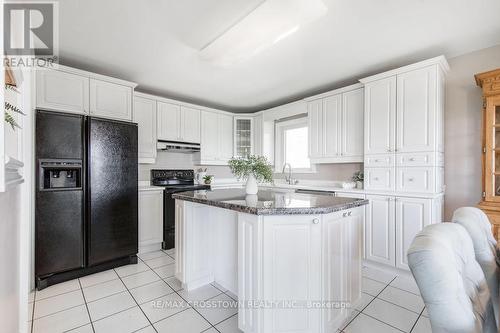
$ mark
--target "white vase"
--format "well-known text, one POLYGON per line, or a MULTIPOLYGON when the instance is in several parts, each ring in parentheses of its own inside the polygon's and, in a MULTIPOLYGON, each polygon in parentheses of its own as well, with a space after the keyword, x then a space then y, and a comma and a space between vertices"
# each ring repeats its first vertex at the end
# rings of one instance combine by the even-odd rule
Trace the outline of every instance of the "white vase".
POLYGON ((258 195, 254 194, 247 194, 245 198, 246 205, 249 207, 257 207, 258 201, 258 195))
POLYGON ((258 186, 257 181, 253 174, 250 174, 248 177, 246 184, 246 194, 253 195, 257 194, 258 192, 258 186))

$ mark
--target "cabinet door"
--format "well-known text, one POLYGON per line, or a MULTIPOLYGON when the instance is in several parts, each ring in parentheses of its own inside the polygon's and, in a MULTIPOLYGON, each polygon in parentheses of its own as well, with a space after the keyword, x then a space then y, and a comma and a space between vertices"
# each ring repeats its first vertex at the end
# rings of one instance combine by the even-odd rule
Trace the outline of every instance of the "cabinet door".
POLYGON ((182 132, 181 135, 182 141, 192 143, 200 143, 200 110, 186 107, 182 106, 180 114, 181 114, 181 128, 182 132))
POLYGON ((139 191, 139 200, 138 205, 139 215, 138 219, 139 247, 143 247, 161 243, 163 240, 163 191, 139 191))
POLYGON ((434 66, 417 70, 398 75, 397 82, 397 152, 408 152, 431 151, 436 149, 436 135, 435 130, 437 119, 436 115, 437 99, 437 68, 434 66))
POLYGON ((365 190, 391 191, 395 191, 395 168, 391 167, 369 168, 365 167, 365 190))
POLYGON ((366 195, 370 202, 366 207, 365 223, 366 227, 365 234, 365 243, 366 259, 380 263, 395 266, 395 198, 387 196, 366 195))
MULTIPOLYGON (((311 273, 321 271, 321 244, 322 228, 321 223, 314 224, 315 220, 320 223, 321 216, 290 216, 285 219, 278 216, 269 216, 263 221, 262 284, 262 299, 275 301, 282 300, 293 300, 298 302, 321 299, 321 275, 311 273)), ((275 333, 273 332, 292 333, 320 332, 320 310, 311 308, 281 308, 264 309, 262 332, 275 333)))
POLYGON ((309 131, 309 158, 318 158, 323 157, 323 105, 322 99, 308 102, 308 109, 309 131))
POLYGON ((218 123, 219 147, 219 152, 218 159, 225 163, 232 158, 233 154, 233 117, 229 115, 223 114, 219 114, 218 123))
POLYGON ((432 217, 431 213, 432 199, 408 198, 397 197, 396 202, 396 267, 404 269, 409 269, 407 259, 407 251, 416 235, 427 225, 431 224, 432 217))
POLYGON ((253 123, 253 133, 254 131, 253 138, 253 153, 258 156, 263 155, 263 115, 261 114, 256 116, 255 117, 253 123))
MULTIPOLYGON (((338 302, 339 299, 354 305, 361 299, 361 261, 362 229, 361 212, 364 208, 358 208, 340 213, 328 214, 323 216, 322 226, 323 248, 323 269, 324 273, 323 286, 323 301, 328 302, 338 302), (350 216, 343 216, 344 213, 355 213, 350 216)), ((347 318, 351 309, 332 307, 323 309, 323 315, 325 328, 324 332, 335 332, 347 318)))
POLYGON ((157 128, 156 105, 156 101, 150 99, 139 97, 134 97, 134 102, 133 121, 138 124, 138 155, 139 163, 155 163, 157 151, 156 149, 157 145, 157 138, 156 134, 157 128))
POLYGON ((88 114, 89 110, 89 78, 56 70, 40 70, 36 72, 36 104, 37 108, 47 109, 82 114, 88 114))
POLYGON ((380 154, 394 151, 395 147, 396 115, 396 77, 390 77, 382 80, 367 83, 365 86, 365 92, 364 137, 365 145, 364 154, 380 154))
POLYGON ((342 95, 329 96, 323 100, 323 116, 322 127, 323 139, 323 157, 339 157, 341 152, 341 133, 342 99, 342 95))
POLYGON ((132 88, 130 87, 94 79, 90 79, 90 114, 95 116, 115 119, 120 120, 131 121, 132 117, 132 88))
POLYGON ((343 94, 342 113, 342 126, 341 155, 347 157, 360 157, 360 161, 362 161, 364 149, 364 89, 360 89, 349 92, 343 94))
POLYGON ((253 144, 254 122, 253 124, 254 119, 250 117, 234 117, 234 156, 241 157, 246 157, 254 153, 253 144))
POLYGON ((201 113, 201 162, 211 161, 215 161, 217 158, 219 149, 218 132, 218 114, 213 112, 203 111, 201 113))
POLYGON ((173 104, 161 102, 157 102, 157 120, 158 118, 157 127, 157 134, 159 140, 173 141, 181 141, 181 135, 180 131, 181 125, 180 106, 173 104))

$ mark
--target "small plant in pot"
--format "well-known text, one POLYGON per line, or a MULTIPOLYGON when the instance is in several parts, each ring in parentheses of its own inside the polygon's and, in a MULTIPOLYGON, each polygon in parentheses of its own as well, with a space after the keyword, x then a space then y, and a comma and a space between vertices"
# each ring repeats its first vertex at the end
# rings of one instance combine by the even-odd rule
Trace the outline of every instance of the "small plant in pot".
POLYGON ((203 175, 204 184, 209 185, 212 183, 214 177, 211 175, 205 175, 204 177, 203 175))
POLYGON ((353 181, 356 182, 356 188, 361 189, 363 188, 364 174, 362 171, 359 171, 355 172, 352 178, 353 181))
POLYGON ((246 179, 246 193, 250 195, 255 195, 258 191, 258 183, 261 182, 273 183, 273 175, 272 166, 264 156, 251 155, 247 157, 231 158, 228 163, 232 173, 239 179, 246 179))

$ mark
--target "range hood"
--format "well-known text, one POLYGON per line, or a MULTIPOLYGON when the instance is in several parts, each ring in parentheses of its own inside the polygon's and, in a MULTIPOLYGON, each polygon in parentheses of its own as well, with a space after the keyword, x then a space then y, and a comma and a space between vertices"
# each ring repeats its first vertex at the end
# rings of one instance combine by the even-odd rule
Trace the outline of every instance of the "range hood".
POLYGON ((183 153, 191 153, 200 152, 200 145, 201 144, 170 141, 158 141, 157 144, 157 150, 172 152, 183 153))

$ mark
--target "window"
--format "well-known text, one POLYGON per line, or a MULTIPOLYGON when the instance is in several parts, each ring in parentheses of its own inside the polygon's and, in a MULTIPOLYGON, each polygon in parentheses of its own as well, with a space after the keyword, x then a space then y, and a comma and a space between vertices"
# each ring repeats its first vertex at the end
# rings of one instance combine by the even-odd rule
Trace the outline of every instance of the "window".
POLYGON ((308 149, 309 145, 308 128, 308 122, 306 117, 299 117, 301 118, 281 121, 276 122, 276 171, 280 172, 285 163, 289 163, 294 171, 298 173, 305 172, 315 172, 314 166, 310 162, 308 149))

